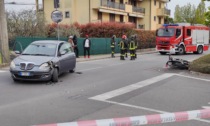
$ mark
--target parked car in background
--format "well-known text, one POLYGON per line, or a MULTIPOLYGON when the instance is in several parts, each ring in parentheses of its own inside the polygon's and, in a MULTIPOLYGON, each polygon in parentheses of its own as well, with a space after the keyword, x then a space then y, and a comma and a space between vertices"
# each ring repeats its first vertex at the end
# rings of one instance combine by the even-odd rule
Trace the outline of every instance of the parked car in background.
POLYGON ((57 82, 58 80, 58 76, 63 73, 68 71, 69 72, 74 72, 76 65, 76 57, 74 52, 71 46, 68 42, 63 41, 51 40, 39 40, 41 41, 36 41, 31 43, 22 53, 11 62, 10 69, 11 74, 14 81, 22 80, 31 81, 48 81, 52 80, 53 82, 57 82))

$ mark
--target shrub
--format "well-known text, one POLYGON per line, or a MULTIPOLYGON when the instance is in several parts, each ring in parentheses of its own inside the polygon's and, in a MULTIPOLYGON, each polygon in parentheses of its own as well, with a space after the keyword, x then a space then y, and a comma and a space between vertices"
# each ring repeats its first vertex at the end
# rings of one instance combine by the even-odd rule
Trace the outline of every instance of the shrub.
POLYGON ((82 35, 80 36, 85 37, 85 34, 87 34, 91 37, 100 38, 109 38, 113 35, 117 35, 115 36, 120 37, 124 34, 129 35, 131 35, 134 30, 132 29, 134 29, 134 25, 132 24, 128 24, 107 22, 102 22, 104 23, 90 23, 83 25, 79 26, 81 27, 79 28, 82 34, 82 35))
MULTIPOLYGON (((69 35, 75 34, 79 37, 85 37, 86 33, 87 34, 92 38, 111 38, 111 36, 116 35, 117 38, 121 38, 121 37, 124 33, 128 38, 132 35, 137 35, 138 47, 139 49, 150 48, 154 48, 155 46, 155 31, 151 31, 139 30, 134 29, 135 27, 135 25, 131 23, 127 24, 123 23, 107 22, 103 22, 101 23, 90 23, 82 25, 75 23, 71 25, 59 25, 60 35, 62 37, 66 37, 69 35)), ((57 24, 53 23, 53 24, 48 25, 48 37, 53 37, 57 36, 57 24)))
POLYGON ((138 44, 138 48, 142 49, 149 48, 154 48, 156 45, 155 41, 156 41, 155 31, 150 31, 138 30, 136 31, 137 33, 137 38, 138 44))
POLYGON ((191 63, 190 64, 189 70, 195 71, 198 72, 210 74, 210 54, 209 54, 207 55, 206 55, 200 58, 195 60, 191 63))
MULTIPOLYGON (((59 24, 59 33, 60 37, 68 37, 70 35, 77 35, 77 37, 80 37, 80 31, 75 25, 59 24)), ((51 23, 53 24, 49 24, 47 28, 48 33, 48 37, 55 37, 57 36, 58 26, 56 23, 51 23)))

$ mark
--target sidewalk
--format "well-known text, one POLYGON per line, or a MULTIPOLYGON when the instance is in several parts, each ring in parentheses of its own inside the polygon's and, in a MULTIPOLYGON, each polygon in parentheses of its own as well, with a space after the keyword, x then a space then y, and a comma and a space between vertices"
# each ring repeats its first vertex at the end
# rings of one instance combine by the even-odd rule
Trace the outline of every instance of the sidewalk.
MULTIPOLYGON (((95 60, 104 59, 111 58, 111 54, 105 54, 101 55, 91 55, 90 58, 85 58, 82 56, 79 57, 81 58, 77 58, 76 61, 78 62, 82 62, 86 61, 95 60)), ((149 49, 143 49, 137 50, 137 55, 146 54, 155 53, 158 51, 155 51, 155 48, 151 48, 149 49)), ((0 64, 0 69, 6 67, 10 66, 8 65, 10 64, 0 64)), ((115 57, 120 57, 120 55, 118 52, 116 55, 115 53, 115 57)))
MULTIPOLYGON (((82 62, 86 61, 95 60, 104 59, 111 58, 111 54, 104 54, 100 55, 90 55, 90 58, 85 58, 82 56, 79 57, 81 58, 77 58, 76 61, 78 62, 82 62)), ((143 49, 137 50, 137 55, 145 54, 156 53, 158 52, 154 49, 156 48, 152 48, 150 49, 143 49)), ((118 53, 114 55, 116 56, 114 57, 120 57, 120 54, 118 53)))

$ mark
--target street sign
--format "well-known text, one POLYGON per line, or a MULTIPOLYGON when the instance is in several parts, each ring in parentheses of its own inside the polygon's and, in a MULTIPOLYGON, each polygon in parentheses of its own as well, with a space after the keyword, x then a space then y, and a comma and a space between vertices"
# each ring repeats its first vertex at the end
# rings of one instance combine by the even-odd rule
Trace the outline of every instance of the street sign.
POLYGON ((63 15, 61 11, 56 10, 51 13, 51 18, 53 22, 58 23, 62 21, 63 17, 63 15))

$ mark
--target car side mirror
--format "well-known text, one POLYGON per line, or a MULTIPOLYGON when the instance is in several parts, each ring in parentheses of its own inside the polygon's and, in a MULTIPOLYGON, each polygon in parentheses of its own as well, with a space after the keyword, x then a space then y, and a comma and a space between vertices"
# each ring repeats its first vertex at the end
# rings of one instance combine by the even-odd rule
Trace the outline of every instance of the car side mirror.
POLYGON ((14 50, 15 54, 20 54, 20 51, 15 51, 14 50))

